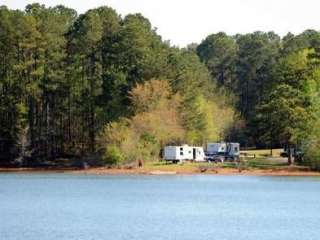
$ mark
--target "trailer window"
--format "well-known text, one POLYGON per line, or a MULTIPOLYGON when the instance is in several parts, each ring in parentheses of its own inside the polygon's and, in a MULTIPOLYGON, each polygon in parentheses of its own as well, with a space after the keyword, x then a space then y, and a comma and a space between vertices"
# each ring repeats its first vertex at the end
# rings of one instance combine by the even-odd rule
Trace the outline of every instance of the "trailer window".
POLYGON ((238 152, 238 148, 236 147, 234 148, 235 152, 238 152))
POLYGON ((181 151, 180 153, 181 157, 183 155, 183 151, 181 151))
POLYGON ((183 151, 183 149, 184 148, 180 147, 180 151, 183 151))

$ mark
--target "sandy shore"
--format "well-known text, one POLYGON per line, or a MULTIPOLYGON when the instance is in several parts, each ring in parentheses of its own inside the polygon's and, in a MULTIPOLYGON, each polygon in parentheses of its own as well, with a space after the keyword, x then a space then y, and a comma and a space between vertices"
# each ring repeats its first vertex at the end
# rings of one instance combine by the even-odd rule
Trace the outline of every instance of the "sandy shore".
POLYGON ((111 175, 176 175, 174 174, 183 175, 192 175, 196 174, 211 175, 233 175, 256 176, 320 176, 320 172, 300 170, 294 168, 290 169, 290 167, 281 169, 272 169, 268 170, 256 169, 248 169, 240 171, 234 168, 219 168, 209 169, 204 172, 197 168, 191 169, 175 169, 171 170, 153 169, 144 168, 124 169, 119 169, 115 168, 113 169, 102 167, 97 168, 83 169, 45 169, 23 168, 0 168, 0 173, 59 173, 82 174, 111 175))

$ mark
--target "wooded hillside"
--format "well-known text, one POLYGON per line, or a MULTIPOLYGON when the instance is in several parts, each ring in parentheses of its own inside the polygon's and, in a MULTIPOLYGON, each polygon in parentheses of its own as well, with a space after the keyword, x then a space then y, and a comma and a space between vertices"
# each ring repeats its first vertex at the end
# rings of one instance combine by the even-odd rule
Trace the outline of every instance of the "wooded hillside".
POLYGON ((313 126, 319 125, 319 62, 320 32, 308 30, 299 35, 288 34, 282 38, 272 32, 259 32, 229 36, 224 33, 211 34, 199 44, 191 44, 186 48, 177 48, 161 38, 148 20, 140 14, 132 14, 122 17, 113 9, 105 7, 90 10, 79 16, 75 10, 62 6, 48 7, 38 4, 27 5, 25 11, 9 10, 3 5, 0 10, 0 158, 2 163, 6 163, 20 156, 38 162, 60 158, 81 158, 85 156, 94 156, 106 162, 128 162, 140 159, 154 159, 158 157, 160 148, 166 144, 185 143, 201 145, 208 141, 239 141, 242 146, 275 147, 283 144, 304 145, 310 159, 317 155, 318 133, 313 126))

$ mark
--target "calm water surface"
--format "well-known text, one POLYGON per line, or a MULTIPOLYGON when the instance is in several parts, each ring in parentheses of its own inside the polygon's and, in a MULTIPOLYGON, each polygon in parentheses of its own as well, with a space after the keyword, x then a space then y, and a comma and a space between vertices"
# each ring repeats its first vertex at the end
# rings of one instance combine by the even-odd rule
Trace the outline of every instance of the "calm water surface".
POLYGON ((32 174, 28 175, 20 174, 0 174, 0 240, 147 240, 200 240, 204 239, 217 240, 296 240, 320 240, 320 178, 291 177, 195 176, 108 176, 53 174, 46 175, 32 174))

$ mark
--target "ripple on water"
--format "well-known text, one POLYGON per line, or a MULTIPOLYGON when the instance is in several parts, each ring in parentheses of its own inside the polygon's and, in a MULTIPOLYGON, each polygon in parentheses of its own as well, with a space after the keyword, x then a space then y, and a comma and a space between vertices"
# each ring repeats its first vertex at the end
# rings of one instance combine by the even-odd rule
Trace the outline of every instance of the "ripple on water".
POLYGON ((217 239, 222 240, 264 240, 277 239, 306 240, 319 239, 320 235, 319 223, 320 219, 320 178, 308 177, 264 177, 230 176, 100 176, 91 175, 82 176, 63 174, 0 174, 0 212, 1 216, 0 231, 0 239, 11 240, 98 240, 102 239, 123 240, 159 240, 217 239))

